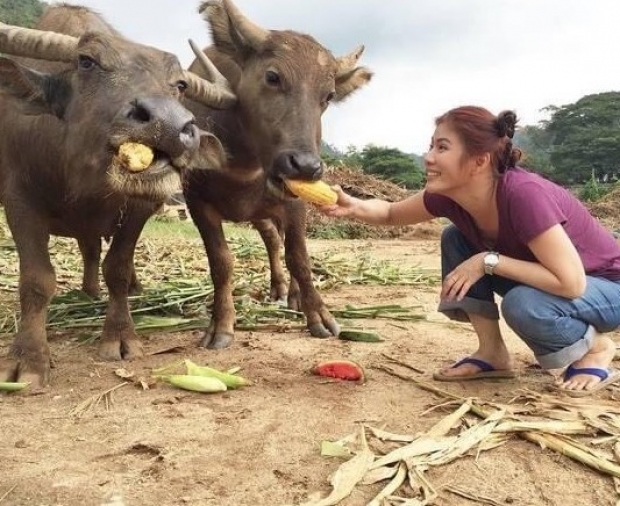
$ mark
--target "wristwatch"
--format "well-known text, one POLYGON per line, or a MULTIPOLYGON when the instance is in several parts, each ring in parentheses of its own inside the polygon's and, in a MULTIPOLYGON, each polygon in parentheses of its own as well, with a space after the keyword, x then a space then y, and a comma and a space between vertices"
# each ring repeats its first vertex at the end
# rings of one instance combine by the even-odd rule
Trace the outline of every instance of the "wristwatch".
POLYGON ((498 265, 499 261, 499 253, 491 251, 486 254, 483 259, 484 270, 485 274, 492 275, 494 268, 498 265))

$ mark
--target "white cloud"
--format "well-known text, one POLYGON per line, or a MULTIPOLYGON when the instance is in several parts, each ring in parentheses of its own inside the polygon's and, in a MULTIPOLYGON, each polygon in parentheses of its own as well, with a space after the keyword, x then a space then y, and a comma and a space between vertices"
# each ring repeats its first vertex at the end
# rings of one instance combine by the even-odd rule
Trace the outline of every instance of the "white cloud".
MULTIPOLYGON (((424 152, 432 133, 434 117, 455 106, 465 104, 483 105, 495 113, 508 108, 517 110, 522 125, 536 123, 545 117, 539 110, 546 106, 571 103, 588 94, 620 89, 620 78, 613 55, 620 46, 620 4, 614 0, 470 0, 420 0, 405 2, 401 0, 235 0, 243 12, 260 25, 272 29, 292 29, 312 35, 337 55, 346 53, 362 42, 367 46, 361 62, 377 73, 370 85, 345 102, 329 110, 324 117, 324 139, 340 148, 350 145, 361 147, 369 143, 396 147, 408 152, 424 152)), ((206 26, 196 11, 200 1, 164 0, 83 0, 70 2, 90 6, 101 12, 112 25, 134 40, 176 53, 184 66, 193 59, 186 40, 190 37, 205 46, 209 40, 206 26)))

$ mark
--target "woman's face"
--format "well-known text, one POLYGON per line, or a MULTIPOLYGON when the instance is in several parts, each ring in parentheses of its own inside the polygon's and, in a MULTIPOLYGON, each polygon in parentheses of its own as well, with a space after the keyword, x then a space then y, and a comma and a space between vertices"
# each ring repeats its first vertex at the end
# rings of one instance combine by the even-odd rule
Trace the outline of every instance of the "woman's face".
POLYGON ((427 178, 426 189, 429 193, 449 194, 465 185, 470 180, 469 173, 466 169, 467 159, 463 144, 458 135, 444 122, 437 126, 431 141, 429 150, 424 157, 427 178))

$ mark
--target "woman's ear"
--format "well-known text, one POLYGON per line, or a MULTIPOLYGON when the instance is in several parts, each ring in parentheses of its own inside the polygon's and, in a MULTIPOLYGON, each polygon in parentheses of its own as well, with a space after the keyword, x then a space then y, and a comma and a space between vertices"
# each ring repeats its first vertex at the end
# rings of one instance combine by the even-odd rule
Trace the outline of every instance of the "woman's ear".
POLYGON ((476 155, 475 158, 475 165, 476 169, 485 169, 486 167, 491 165, 491 154, 489 153, 483 153, 485 154, 476 155))

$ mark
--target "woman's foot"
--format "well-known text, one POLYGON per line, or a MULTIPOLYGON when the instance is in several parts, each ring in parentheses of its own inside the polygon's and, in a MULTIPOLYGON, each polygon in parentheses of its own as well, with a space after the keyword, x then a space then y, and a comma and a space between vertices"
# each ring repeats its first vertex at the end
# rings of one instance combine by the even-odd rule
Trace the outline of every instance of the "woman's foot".
MULTIPOLYGON (((593 339, 593 343, 591 349, 580 359, 571 364, 573 369, 593 368, 607 371, 610 366, 615 355, 616 349, 614 342, 609 337, 598 336, 593 339)), ((568 379, 564 379, 564 375, 559 377, 557 387, 563 390, 580 391, 586 391, 594 389, 604 380, 597 375, 584 373, 582 374, 574 374, 568 379)))
POLYGON ((482 373, 487 373, 492 372, 496 374, 486 374, 486 377, 514 377, 512 360, 506 348, 502 350, 496 350, 495 353, 484 353, 480 350, 463 360, 449 367, 443 368, 435 375, 435 379, 447 379, 462 380, 473 379, 477 377, 485 377, 482 373), (492 368, 487 368, 486 364, 492 368))

